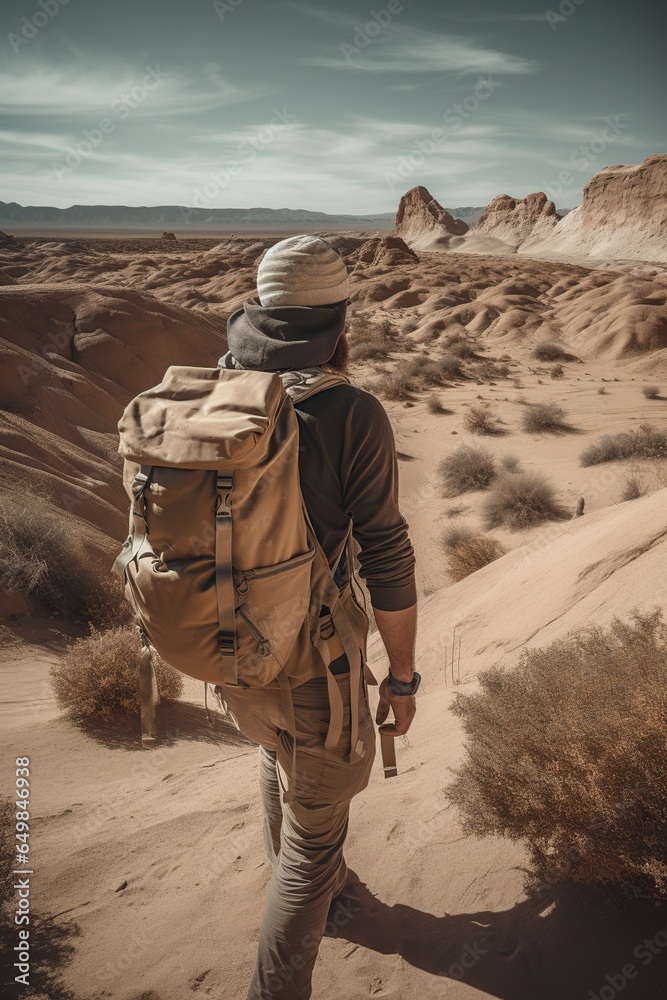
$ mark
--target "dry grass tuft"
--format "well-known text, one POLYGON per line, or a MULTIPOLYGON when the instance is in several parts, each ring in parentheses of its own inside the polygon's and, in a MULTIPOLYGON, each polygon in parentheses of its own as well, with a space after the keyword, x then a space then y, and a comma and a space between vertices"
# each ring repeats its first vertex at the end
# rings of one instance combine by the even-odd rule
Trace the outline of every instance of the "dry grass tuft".
POLYGON ((485 449, 462 444, 441 461, 438 471, 442 479, 446 496, 457 496, 464 493, 487 489, 495 478, 496 472, 493 456, 485 449))
POLYGON ((386 360, 391 352, 402 351, 409 351, 415 349, 412 341, 398 333, 388 320, 375 321, 369 318, 357 315, 352 317, 349 327, 349 357, 351 362, 361 362, 375 360, 386 360))
POLYGON ((625 502, 637 499, 646 493, 646 489, 640 477, 635 473, 629 473, 624 480, 622 485, 621 500, 625 502))
POLYGON ((448 573, 456 583, 502 556, 507 550, 497 539, 481 534, 475 534, 470 530, 464 527, 450 529, 445 533, 442 543, 446 553, 448 573))
POLYGON ((520 471, 520 459, 516 456, 511 454, 507 454, 501 457, 500 462, 501 467, 508 473, 515 473, 520 471))
MULTIPOLYGON (((57 665, 51 669, 54 692, 59 705, 77 719, 92 717, 110 718, 124 712, 139 712, 139 669, 141 641, 135 627, 127 626, 100 632, 93 629, 90 636, 76 641, 57 665)), ((181 696, 183 685, 183 676, 153 653, 156 673, 161 700, 175 700, 181 696)))
POLYGON ((374 384, 373 388, 387 399, 398 400, 410 399, 414 393, 428 389, 447 385, 450 380, 464 375, 459 358, 447 355, 437 359, 432 359, 422 356, 400 362, 389 372, 385 372, 374 384))
POLYGON ((572 428, 566 423, 566 415, 564 409, 554 402, 529 404, 522 415, 522 428, 527 433, 562 433, 572 428))
POLYGON ((622 432, 612 435, 605 435, 587 447, 579 458, 582 466, 587 467, 613 461, 631 459, 662 459, 667 458, 667 433, 655 429, 649 424, 642 424, 638 429, 627 432, 622 432))
POLYGON ((471 359, 476 357, 476 345, 468 338, 460 334, 454 334, 447 337, 445 341, 446 350, 452 355, 460 359, 471 359))
POLYGON ((652 400, 661 399, 661 387, 656 385, 647 385, 642 388, 642 393, 646 399, 652 400))
POLYGON ((484 503, 483 514, 487 528, 506 527, 515 531, 526 529, 548 520, 557 520, 565 517, 565 512, 557 500, 555 490, 545 477, 535 472, 504 473, 496 479, 484 503))
POLYGON ((452 414, 454 411, 445 407, 440 398, 436 393, 431 393, 426 400, 427 407, 430 413, 436 415, 445 415, 452 414))
POLYGON ((0 580, 7 593, 19 594, 35 601, 47 611, 103 627, 129 622, 131 614, 123 596, 122 588, 106 575, 102 577, 91 563, 90 555, 77 536, 75 526, 43 496, 18 494, 4 496, 0 501, 0 580))
POLYGON ((648 614, 635 613, 627 624, 616 619, 609 628, 591 627, 541 649, 526 649, 514 671, 493 669, 480 674, 480 690, 468 696, 458 692, 452 710, 461 719, 467 740, 465 758, 446 794, 461 810, 465 832, 481 836, 501 836, 526 843, 530 857, 529 886, 534 889, 574 882, 608 888, 624 895, 660 902, 667 894, 667 757, 663 747, 667 713, 667 630, 658 611, 648 614))
POLYGON ((565 370, 561 364, 558 364, 553 366, 550 370, 550 377, 556 380, 564 378, 565 370))
POLYGON ((552 342, 545 342, 537 345, 534 349, 533 354, 535 358, 543 362, 572 361, 578 360, 576 356, 567 351, 562 345, 552 342))
POLYGON ((471 433, 482 435, 491 435, 501 433, 501 428, 499 427, 497 415, 490 409, 488 405, 480 404, 474 404, 466 411, 463 421, 465 429, 471 433))

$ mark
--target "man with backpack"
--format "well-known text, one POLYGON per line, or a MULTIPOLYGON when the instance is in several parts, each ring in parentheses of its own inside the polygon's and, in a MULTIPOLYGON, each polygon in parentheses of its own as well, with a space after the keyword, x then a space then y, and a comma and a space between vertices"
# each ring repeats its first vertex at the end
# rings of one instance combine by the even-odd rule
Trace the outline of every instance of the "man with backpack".
MULTIPOLYGON (((420 679, 413 668, 416 621, 414 554, 397 502, 397 463, 392 429, 380 401, 346 379, 345 318, 351 282, 344 261, 328 242, 314 236, 293 236, 268 249, 258 268, 257 295, 228 319, 228 353, 220 359, 218 375, 206 369, 170 369, 162 385, 136 398, 121 422, 121 453, 126 459, 126 483, 133 501, 134 528, 120 558, 145 642, 181 670, 214 684, 221 707, 260 749, 260 784, 266 849, 272 864, 272 877, 260 931, 257 962, 247 996, 251 1000, 308 1000, 319 944, 348 877, 343 854, 351 799, 367 786, 375 755, 375 734, 368 704, 368 683, 376 683, 365 662, 368 619, 355 589, 353 541, 391 669, 382 682, 376 720, 384 737, 405 735, 415 714, 415 695, 420 679), (173 618, 192 606, 186 627, 174 631, 173 618), (206 524, 198 534, 190 528, 199 519, 206 524), (215 528, 209 527, 213 503, 215 528)), ((144 694, 155 683, 144 673, 144 694)))
MULTIPOLYGON (((279 698, 263 691, 222 694, 244 734, 261 744, 261 779, 267 829, 267 849, 273 861, 273 876, 260 935, 258 962, 248 998, 309 997, 311 972, 332 901, 345 888, 346 870, 342 855, 351 798, 367 785, 373 760, 374 736, 363 685, 359 736, 366 744, 363 758, 347 764, 350 734, 346 725, 338 745, 329 751, 324 748, 329 709, 326 682, 316 678, 293 691, 299 748, 296 799, 291 805, 280 804, 280 768, 276 766, 277 750, 286 733, 280 726, 279 698)), ((345 542, 348 521, 360 549, 359 560, 395 680, 382 682, 378 722, 385 722, 390 705, 395 717, 393 735, 405 734, 414 715, 413 660, 416 613, 414 559, 406 524, 397 507, 396 457, 391 426, 382 406, 371 394, 343 382, 295 404, 299 426, 299 465, 301 488, 313 526, 331 566, 335 566, 345 542)), ((288 238, 269 249, 258 266, 258 297, 231 316, 228 325, 228 354, 221 363, 272 371, 305 369, 316 366, 345 374, 346 346, 344 328, 350 276, 341 257, 327 242, 311 235, 288 238)), ((350 672, 344 652, 329 663, 348 709, 350 672)), ((339 586, 348 585, 354 567, 343 566, 339 586)), ((287 755, 283 767, 289 775, 290 761, 287 755)))

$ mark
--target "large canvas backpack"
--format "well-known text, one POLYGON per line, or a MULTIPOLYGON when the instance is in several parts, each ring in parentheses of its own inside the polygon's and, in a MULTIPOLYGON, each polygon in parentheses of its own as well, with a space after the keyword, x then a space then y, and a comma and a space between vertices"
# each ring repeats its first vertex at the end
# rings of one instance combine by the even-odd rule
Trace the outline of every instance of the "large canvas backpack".
MULTIPOLYGON (((314 677, 326 675, 332 708, 327 744, 336 745, 343 727, 343 708, 340 692, 327 664, 344 651, 350 664, 352 760, 365 752, 358 740, 359 681, 365 666, 368 619, 349 585, 340 591, 308 517, 300 489, 298 463, 298 425, 293 403, 348 380, 316 368, 280 374, 246 370, 170 367, 159 385, 140 394, 128 405, 119 424, 121 454, 124 459, 124 482, 131 500, 130 534, 114 566, 124 576, 126 593, 135 610, 144 650, 140 669, 143 744, 152 745, 158 737, 156 681, 150 651, 155 648, 165 662, 192 677, 220 687, 241 684, 255 689, 277 681, 283 692, 285 709, 293 727, 290 689, 314 677)), ((349 533, 346 545, 348 578, 353 575, 349 533)))

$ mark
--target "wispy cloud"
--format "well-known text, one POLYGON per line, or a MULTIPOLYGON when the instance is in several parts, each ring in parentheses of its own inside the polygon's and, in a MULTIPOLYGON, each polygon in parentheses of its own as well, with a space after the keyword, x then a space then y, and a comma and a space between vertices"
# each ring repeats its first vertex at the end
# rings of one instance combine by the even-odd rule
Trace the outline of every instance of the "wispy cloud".
POLYGON ((437 34, 406 25, 391 25, 379 36, 357 51, 352 58, 345 46, 354 46, 354 35, 341 39, 340 46, 330 54, 325 53, 306 56, 300 60, 302 64, 319 68, 349 71, 351 69, 372 73, 408 73, 414 75, 446 71, 462 74, 525 74, 535 72, 539 67, 535 61, 487 47, 471 37, 437 34))
POLYGON ((106 72, 80 74, 70 71, 28 64, 23 71, 0 70, 0 114, 7 117, 48 116, 53 119, 69 120, 85 115, 102 114, 116 102, 127 100, 128 105, 141 104, 141 96, 137 101, 136 94, 146 85, 150 91, 150 101, 136 110, 137 116, 179 115, 198 113, 243 102, 269 93, 269 88, 263 85, 240 87, 227 80, 215 64, 205 64, 196 71, 170 71, 156 62, 134 71, 125 69, 122 74, 106 72))
POLYGON ((544 11, 521 12, 505 12, 498 11, 494 12, 482 13, 477 14, 473 17, 467 17, 464 15, 457 15, 446 12, 444 15, 446 19, 461 23, 471 24, 500 22, 529 23, 544 23, 546 20, 546 15, 544 11))

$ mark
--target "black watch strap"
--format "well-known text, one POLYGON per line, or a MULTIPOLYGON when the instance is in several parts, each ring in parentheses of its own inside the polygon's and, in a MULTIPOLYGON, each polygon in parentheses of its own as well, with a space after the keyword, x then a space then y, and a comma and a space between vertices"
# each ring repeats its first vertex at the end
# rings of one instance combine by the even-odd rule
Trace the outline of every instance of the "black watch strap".
POLYGON ((421 679, 421 675, 415 671, 410 682, 404 682, 397 680, 389 671, 388 680, 388 686, 393 695, 400 696, 413 696, 417 691, 420 685, 421 679))

